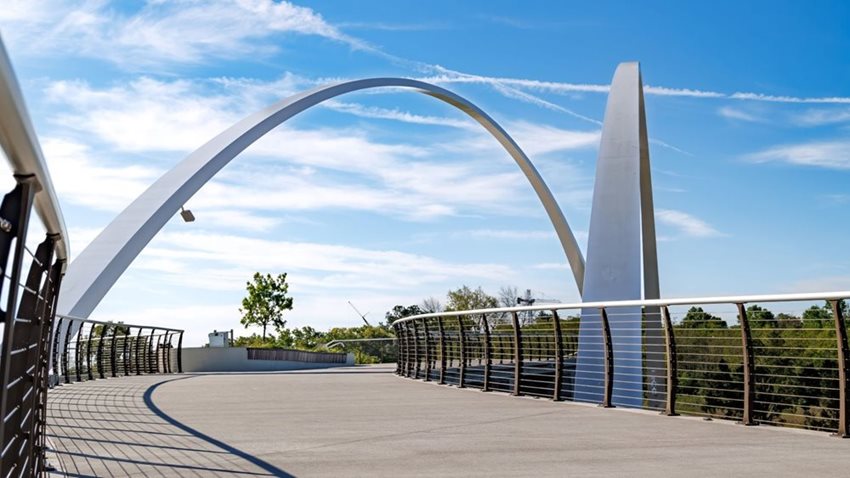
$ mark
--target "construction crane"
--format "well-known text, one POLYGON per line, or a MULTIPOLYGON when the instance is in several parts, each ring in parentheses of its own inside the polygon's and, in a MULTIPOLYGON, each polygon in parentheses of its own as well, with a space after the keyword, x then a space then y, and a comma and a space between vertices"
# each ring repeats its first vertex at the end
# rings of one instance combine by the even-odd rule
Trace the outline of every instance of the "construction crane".
POLYGON ((526 292, 525 297, 517 297, 517 305, 526 305, 531 306, 535 304, 539 304, 560 303, 560 301, 556 299, 554 300, 535 298, 532 297, 531 290, 527 288, 526 292))
POLYGON ((369 312, 365 313, 367 314, 362 314, 354 305, 351 301, 348 301, 348 303, 361 318, 364 322, 366 325, 371 327, 371 325, 366 318, 366 316, 369 312))
MULTIPOLYGON (((538 304, 560 303, 560 300, 553 300, 537 298, 533 297, 530 289, 526 289, 525 297, 517 297, 517 305, 526 305, 531 306, 538 304)), ((521 313, 523 323, 527 324, 533 322, 535 318, 540 312, 535 313, 534 311, 526 311, 521 313)))

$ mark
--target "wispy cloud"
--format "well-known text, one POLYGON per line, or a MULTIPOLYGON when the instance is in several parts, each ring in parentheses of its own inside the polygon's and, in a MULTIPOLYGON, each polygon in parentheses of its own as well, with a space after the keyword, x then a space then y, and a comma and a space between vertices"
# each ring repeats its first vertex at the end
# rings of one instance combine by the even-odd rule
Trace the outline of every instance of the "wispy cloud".
POLYGON ((323 103, 323 106, 341 112, 352 114, 360 117, 376 119, 383 119, 423 125, 443 126, 466 129, 477 129, 481 127, 470 119, 461 119, 413 114, 409 112, 396 109, 381 108, 354 103, 333 100, 323 103))
POLYGON ((657 209, 655 212, 656 219, 663 224, 676 228, 679 232, 686 236, 700 238, 725 236, 720 232, 703 220, 692 215, 681 211, 666 209, 657 209))
POLYGON ((741 92, 737 92, 727 96, 731 99, 766 102, 787 103, 805 103, 842 104, 850 104, 850 97, 807 97, 779 96, 761 93, 741 92))
MULTIPOLYGON (((275 224, 267 218, 248 214, 248 210, 267 209, 266 205, 279 212, 337 208, 379 212, 409 219, 426 220, 473 211, 499 211, 503 214, 525 213, 533 200, 520 172, 493 158, 509 158, 494 139, 471 120, 436 117, 351 103, 335 102, 330 107, 346 113, 412 123, 459 127, 464 133, 446 142, 423 145, 375 141, 367 131, 352 127, 316 128, 280 127, 259 140, 244 153, 248 159, 238 161, 239 175, 223 172, 193 199, 193 207, 203 213, 205 208, 239 209, 233 212, 251 230, 262 230, 275 224), (347 173, 344 177, 334 176, 334 172, 347 173)), ((268 83, 237 80, 167 81, 141 78, 123 85, 99 88, 80 82, 54 82, 47 87, 47 96, 62 112, 51 121, 76 142, 51 152, 63 160, 69 184, 62 189, 72 201, 101 209, 119 210, 155 178, 153 171, 164 169, 185 154, 197 148, 249 113, 248 108, 258 109, 271 91, 288 91, 303 81, 288 75, 268 83), (88 175, 83 139, 109 151, 147 156, 155 169, 125 171, 122 164, 108 161, 88 175), (98 202, 86 182, 132 174, 133 185, 116 186, 113 199, 98 202)), ((530 156, 591 148, 598 144, 599 131, 574 131, 518 120, 505 125, 530 156)))
POLYGON ((746 155, 745 159, 756 163, 775 162, 782 162, 795 165, 800 165, 843 170, 850 169, 850 140, 835 140, 833 141, 818 141, 795 144, 775 146, 762 151, 746 155))
MULTIPOLYGON (((459 83, 482 84, 493 86, 499 85, 535 91, 562 94, 587 93, 598 93, 607 94, 610 88, 609 84, 590 84, 536 80, 507 77, 497 77, 478 75, 455 71, 439 66, 433 66, 438 75, 421 78, 425 81, 443 84, 459 83)), ((644 85, 644 91, 646 95, 687 97, 710 99, 728 99, 767 102, 792 103, 825 103, 850 104, 850 97, 803 97, 779 96, 760 93, 752 93, 738 92, 730 94, 716 91, 677 87, 671 87, 651 85, 644 85)))
POLYGON ((571 151, 598 147, 600 136, 600 131, 575 131, 527 121, 511 121, 506 126, 509 132, 530 156, 534 156, 559 151, 571 151))
POLYGON ((717 111, 719 115, 725 118, 742 121, 751 122, 762 122, 765 120, 763 118, 742 110, 728 106, 725 106, 718 109, 717 111))
POLYGON ((810 109, 798 115, 794 116, 794 123, 804 126, 818 126, 850 122, 850 108, 841 108, 839 109, 810 109))
POLYGON ((659 86, 646 85, 644 88, 644 92, 649 95, 666 96, 676 96, 702 98, 722 98, 726 95, 722 93, 711 91, 700 90, 687 88, 674 88, 659 86))
POLYGON ((292 285, 328 288, 395 289, 420 286, 433 282, 440 282, 453 277, 496 280, 513 274, 503 265, 441 261, 432 257, 390 250, 376 250, 347 246, 306 242, 278 241, 219 234, 211 235, 203 231, 193 232, 166 232, 160 234, 139 259, 138 267, 148 270, 156 270, 166 275, 167 281, 195 288, 211 290, 232 289, 232 283, 239 283, 255 271, 278 270, 293 271, 292 285), (237 256, 231 251, 241 251, 237 256))
POLYGON ((139 10, 130 14, 120 13, 106 2, 93 0, 83 2, 11 0, 11 6, 5 6, 0 13, 0 21, 16 48, 35 54, 53 54, 60 52, 108 60, 121 65, 139 67, 146 64, 203 62, 210 58, 235 58, 241 55, 266 55, 280 51, 272 42, 258 41, 285 34, 313 35, 340 42, 356 49, 371 51, 376 49, 366 42, 346 34, 326 21, 314 10, 284 1, 260 0, 189 0, 178 2, 148 2, 139 10))
POLYGON ((339 22, 334 25, 339 29, 362 30, 372 30, 398 32, 412 32, 427 31, 446 30, 454 28, 450 22, 432 22, 410 23, 367 22, 339 22))
MULTIPOLYGON (((314 10, 285 1, 260 0, 186 0, 179 2, 149 2, 133 13, 121 13, 102 0, 88 0, 81 3, 67 0, 7 0, 0 12, 0 21, 6 38, 17 50, 42 55, 70 54, 110 61, 120 66, 136 69, 149 65, 187 64, 200 63, 216 58, 235 59, 245 55, 269 56, 281 51, 280 44, 289 35, 309 35, 331 40, 417 70, 437 73, 424 79, 436 83, 463 83, 486 84, 515 99, 537 102, 539 106, 551 108, 552 102, 533 96, 524 96, 531 91, 561 94, 590 93, 607 93, 610 85, 561 82, 468 74, 415 60, 395 56, 361 38, 344 33, 343 28, 405 29, 434 28, 432 24, 332 24, 314 10)), ((682 87, 646 85, 644 91, 649 95, 791 103, 850 104, 850 97, 797 97, 754 92, 726 93, 682 87)), ((492 21, 521 26, 529 23, 505 17, 492 17, 492 21)))
POLYGON ((49 137, 42 140, 42 147, 53 177, 55 186, 61 198, 72 203, 85 206, 94 210, 117 212, 127 206, 131 201, 145 190, 162 171, 158 169, 137 165, 126 165, 111 163, 102 155, 94 153, 87 145, 71 140, 49 137))

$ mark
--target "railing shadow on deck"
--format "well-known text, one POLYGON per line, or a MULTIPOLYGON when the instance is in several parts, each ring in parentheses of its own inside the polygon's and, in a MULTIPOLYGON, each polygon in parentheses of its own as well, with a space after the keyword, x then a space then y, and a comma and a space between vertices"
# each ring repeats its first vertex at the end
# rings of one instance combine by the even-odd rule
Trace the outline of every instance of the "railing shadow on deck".
POLYGON ((289 473, 256 457, 182 423, 158 407, 153 399, 153 394, 160 386, 173 381, 191 379, 197 375, 185 375, 180 377, 166 376, 133 377, 64 386, 54 390, 51 396, 48 431, 54 463, 67 476, 75 477, 145 475, 174 476, 262 476, 293 477, 289 473))

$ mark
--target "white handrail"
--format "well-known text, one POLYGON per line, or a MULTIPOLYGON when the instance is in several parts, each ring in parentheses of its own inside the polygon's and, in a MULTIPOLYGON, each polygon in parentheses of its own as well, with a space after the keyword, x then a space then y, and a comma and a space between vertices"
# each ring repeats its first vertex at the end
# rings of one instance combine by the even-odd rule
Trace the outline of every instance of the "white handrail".
POLYGON ((849 299, 850 291, 762 295, 725 296, 643 300, 581 302, 565 304, 551 304, 535 306, 495 308, 440 312, 415 315, 394 321, 393 325, 404 322, 417 319, 470 315, 533 311, 544 311, 586 308, 590 309, 628 307, 652 307, 687 305, 731 304, 788 302, 849 299))
POLYGON ((68 235, 59 203, 40 146, 25 105, 23 97, 1 37, 0 38, 0 144, 15 175, 34 175, 39 186, 34 199, 34 207, 48 234, 57 234, 59 239, 56 244, 57 258, 67 264, 69 257, 68 235))

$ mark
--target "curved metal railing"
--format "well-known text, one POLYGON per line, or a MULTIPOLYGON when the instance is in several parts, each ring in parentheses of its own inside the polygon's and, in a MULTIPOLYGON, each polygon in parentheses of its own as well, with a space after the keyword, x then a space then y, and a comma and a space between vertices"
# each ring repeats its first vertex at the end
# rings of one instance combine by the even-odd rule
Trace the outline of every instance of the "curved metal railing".
POLYGON ((143 325, 128 324, 121 322, 108 322, 57 315, 51 349, 52 353, 53 372, 50 384, 56 384, 133 375, 153 374, 182 373, 182 354, 183 330, 143 325))
POLYGON ((68 237, 58 200, 19 87, 3 44, 0 39, 0 148, 9 165, 16 185, 2 200, 0 207, 0 268, 3 274, 0 278, 2 337, 0 349, 0 476, 34 476, 48 472, 45 457, 45 428, 47 391, 50 379, 50 342, 59 288, 69 257, 68 237), (37 246, 28 244, 30 239, 39 240, 34 230, 43 229, 46 234, 37 246), (31 218, 34 208, 44 228, 39 228, 31 218))
POLYGON ((578 303, 431 313, 408 317, 392 323, 398 338, 398 375, 463 387, 564 400, 596 402, 603 406, 623 406, 657 410, 667 415, 686 414, 737 420, 746 425, 768 424, 829 431, 841 437, 850 437, 850 403, 848 399, 848 334, 845 319, 850 291, 823 293, 741 296, 578 303), (636 352, 622 345, 640 343, 636 352), (596 327, 579 328, 583 321, 596 327))
POLYGON ((70 256, 67 231, 61 210, 46 163, 25 105, 23 97, 1 38, 0 39, 0 145, 15 175, 23 178, 30 177, 34 178, 34 207, 48 234, 56 235, 55 246, 56 258, 67 263, 70 256))

